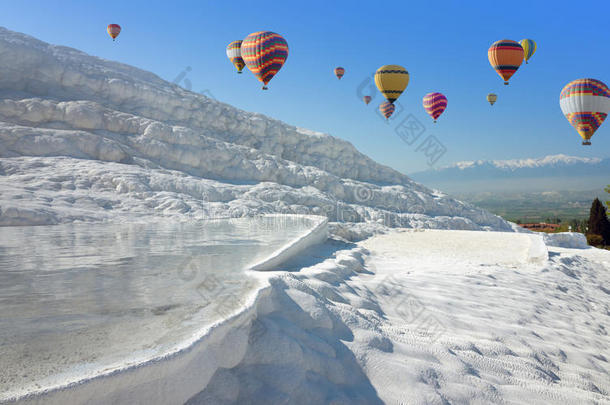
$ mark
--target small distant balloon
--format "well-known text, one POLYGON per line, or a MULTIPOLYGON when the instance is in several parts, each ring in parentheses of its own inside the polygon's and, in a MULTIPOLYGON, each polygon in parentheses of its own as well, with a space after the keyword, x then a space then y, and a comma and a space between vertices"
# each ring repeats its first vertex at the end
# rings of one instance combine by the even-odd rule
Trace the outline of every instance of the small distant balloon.
POLYGON ((529 59, 531 58, 536 51, 537 47, 536 42, 530 39, 522 39, 519 43, 522 47, 524 51, 524 59, 527 65, 529 59))
POLYGON ((371 102, 372 98, 371 96, 364 96, 363 99, 364 103, 367 105, 371 102))
POLYGON ((237 73, 241 74, 244 67, 245 67, 245 63, 241 56, 241 47, 242 41, 238 40, 232 42, 227 46, 226 51, 227 56, 233 64, 237 70, 237 73))
POLYGON ((601 125, 604 121, 610 111, 610 91, 607 85, 599 80, 588 78, 574 80, 567 84, 562 90, 560 94, 560 108, 570 123, 576 130, 583 139, 582 145, 591 145, 590 139, 601 125))
POLYGON ((486 98, 487 98, 488 103, 489 102, 491 106, 493 106, 497 100, 497 95, 493 93, 489 93, 486 98))
POLYGON ((389 119, 395 110, 395 108, 394 104, 388 101, 384 101, 384 102, 380 104, 379 109, 386 119, 389 119))
POLYGON ((425 110, 433 119, 435 123, 438 118, 445 110, 447 106, 447 99, 442 93, 434 92, 425 95, 423 99, 423 106, 425 110))
POLYGON ((493 43, 488 50, 488 58, 491 65, 494 69, 504 80, 504 84, 509 85, 508 81, 518 69, 522 63, 524 58, 524 51, 520 44, 514 41, 505 39, 493 43))
POLYGON ((107 31, 113 40, 114 41, 121 31, 121 29, 120 25, 116 24, 109 24, 107 27, 107 31))
POLYGON ((342 67, 336 67, 334 70, 334 72, 337 78, 340 80, 343 76, 345 72, 345 69, 342 67))

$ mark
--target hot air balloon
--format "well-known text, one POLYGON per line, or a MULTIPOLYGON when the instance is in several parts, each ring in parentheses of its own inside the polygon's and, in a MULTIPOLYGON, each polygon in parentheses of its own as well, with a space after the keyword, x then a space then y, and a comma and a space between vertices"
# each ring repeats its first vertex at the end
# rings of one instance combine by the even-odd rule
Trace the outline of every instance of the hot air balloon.
POLYGON ((237 73, 241 74, 243 69, 245 65, 244 61, 241 56, 241 48, 242 40, 232 42, 227 46, 226 51, 227 56, 236 68, 237 69, 237 73))
POLYGON ((379 90, 390 103, 393 103, 398 98, 408 85, 409 81, 409 73, 404 67, 397 65, 384 65, 377 70, 374 77, 376 86, 379 90))
POLYGON ((384 102, 380 104, 379 109, 380 111, 385 117, 387 120, 392 115, 395 110, 395 108, 394 104, 388 101, 384 101, 384 102))
POLYGON ((267 90, 266 86, 269 82, 278 72, 286 61, 288 54, 288 45, 284 38, 278 34, 267 31, 260 31, 248 35, 243 41, 241 47, 241 55, 246 65, 263 84, 262 90, 267 90))
POLYGON ((107 31, 110 36, 112 37, 113 41, 114 41, 116 37, 120 34, 121 30, 121 29, 120 25, 116 24, 109 24, 107 27, 107 31))
POLYGON ((438 117, 443 113, 447 106, 447 99, 442 93, 434 92, 425 95, 423 99, 423 106, 427 113, 433 118, 435 123, 438 117))
POLYGON ((530 39, 522 39, 519 43, 522 47, 524 51, 524 59, 527 65, 529 59, 531 58, 536 51, 537 47, 535 41, 534 41, 530 39))
POLYGON ((368 105, 372 99, 372 97, 367 95, 363 97, 363 101, 364 101, 366 105, 368 105))
POLYGON ((498 41, 491 45, 488 51, 488 58, 491 65, 504 80, 504 84, 508 86, 508 81, 513 74, 517 71, 524 58, 524 51, 520 44, 514 41, 505 39, 498 41))
POLYGON ((604 83, 598 80, 589 78, 575 80, 567 84, 562 90, 560 94, 560 106, 563 113, 571 124, 577 131, 583 139, 583 145, 591 145, 590 139, 603 122, 610 111, 610 90, 604 83))
POLYGON ((495 103, 497 99, 497 95, 493 93, 489 93, 487 96, 487 101, 493 106, 495 103))
POLYGON ((334 72, 338 79, 340 80, 343 76, 345 72, 345 69, 342 67, 336 67, 334 70, 334 72))

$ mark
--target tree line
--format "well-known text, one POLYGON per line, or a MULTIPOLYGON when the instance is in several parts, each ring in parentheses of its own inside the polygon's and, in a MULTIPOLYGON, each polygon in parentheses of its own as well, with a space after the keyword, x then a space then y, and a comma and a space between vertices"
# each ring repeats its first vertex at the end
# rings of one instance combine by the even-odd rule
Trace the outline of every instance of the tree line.
MULTIPOLYGON (((601 201, 597 197, 593 202, 590 210, 590 214, 587 223, 587 227, 585 231, 589 245, 601 247, 610 246, 610 222, 607 215, 607 209, 601 201)), ((605 188, 606 193, 610 193, 610 185, 605 188)), ((605 202, 606 206, 610 207, 610 200, 605 202)))

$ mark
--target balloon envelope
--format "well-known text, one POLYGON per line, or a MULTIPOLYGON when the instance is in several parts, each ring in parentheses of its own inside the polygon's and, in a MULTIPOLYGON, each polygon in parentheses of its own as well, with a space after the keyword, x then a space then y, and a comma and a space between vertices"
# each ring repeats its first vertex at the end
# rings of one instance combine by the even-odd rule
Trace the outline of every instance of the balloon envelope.
POLYGON ((604 83, 598 80, 589 78, 575 80, 567 84, 562 90, 560 94, 560 106, 563 113, 571 124, 577 131, 584 140, 583 144, 590 145, 589 141, 599 127, 603 122, 610 111, 610 90, 604 83))
POLYGON ((336 67, 334 70, 334 72, 338 79, 341 79, 343 76, 345 72, 345 69, 342 67, 336 67))
POLYGON ((380 104, 379 109, 386 119, 388 119, 392 115, 395 110, 395 108, 394 104, 388 101, 384 101, 384 102, 380 104))
POLYGON ((426 94, 424 97, 423 100, 423 106, 427 113, 433 118, 435 123, 438 118, 445 110, 447 106, 447 99, 442 93, 435 92, 426 94))
POLYGON ((528 61, 533 55, 536 51, 537 47, 536 42, 530 39, 522 39, 519 43, 522 47, 524 51, 524 59, 527 64, 529 62, 528 61))
POLYGON ((107 27, 107 31, 110 36, 111 36, 113 40, 120 34, 121 30, 121 29, 120 25, 116 24, 109 24, 107 27))
POLYGON ((497 95, 493 93, 489 93, 486 98, 487 98, 487 101, 493 106, 495 103, 497 99, 497 95))
POLYGON ((363 101, 366 102, 364 103, 368 105, 372 99, 372 97, 370 96, 364 96, 363 99, 363 101))
POLYGON ((524 58, 524 51, 520 44, 514 41, 505 39, 496 42, 492 44, 488 51, 488 58, 491 65, 504 80, 506 85, 508 85, 508 81, 518 69, 522 63, 524 58))
POLYGON ((245 67, 245 63, 241 56, 241 48, 242 40, 237 40, 239 41, 234 41, 229 44, 226 49, 226 54, 229 59, 237 69, 238 73, 241 73, 244 67, 245 67))
POLYGON ((379 90, 390 103, 393 103, 402 93, 406 88, 409 82, 409 73, 404 67, 397 65, 384 65, 377 70, 374 77, 376 86, 379 90))
POLYGON ((286 41, 281 35, 268 31, 260 31, 248 35, 243 41, 241 45, 241 56, 249 70, 264 84, 263 89, 265 89, 270 80, 277 74, 287 59, 288 53, 288 46, 286 41))

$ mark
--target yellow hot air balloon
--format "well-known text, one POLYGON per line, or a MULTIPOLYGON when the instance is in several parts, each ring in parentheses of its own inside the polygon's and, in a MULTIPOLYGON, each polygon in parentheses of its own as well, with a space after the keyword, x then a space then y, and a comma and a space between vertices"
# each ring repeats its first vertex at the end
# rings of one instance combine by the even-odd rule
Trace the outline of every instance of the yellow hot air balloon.
POLYGON ((487 96, 487 101, 493 106, 497 99, 497 95, 493 93, 489 93, 487 96))
POLYGON ((409 82, 409 73, 404 67, 397 65, 384 65, 377 70, 374 77, 376 86, 386 99, 392 104, 402 93, 406 88, 409 82))
POLYGON ((529 59, 531 58, 536 51, 537 47, 536 42, 530 39, 523 39, 519 42, 522 47, 524 51, 524 59, 527 65, 529 59))

